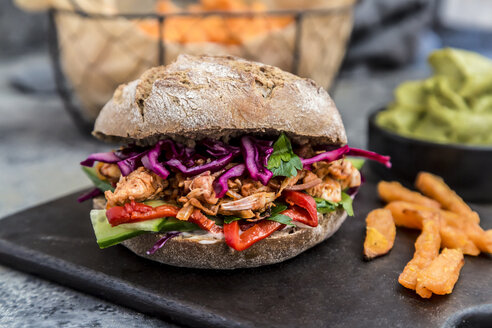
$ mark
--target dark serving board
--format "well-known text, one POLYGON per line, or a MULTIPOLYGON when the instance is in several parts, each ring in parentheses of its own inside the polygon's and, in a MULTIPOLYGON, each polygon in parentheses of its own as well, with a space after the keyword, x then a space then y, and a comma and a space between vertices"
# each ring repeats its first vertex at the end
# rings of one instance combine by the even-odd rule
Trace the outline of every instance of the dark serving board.
MULTIPOLYGON (((230 271, 214 271, 178 268, 159 264, 138 257, 120 245, 103 250, 97 247, 88 215, 91 203, 77 204, 76 193, 11 216, 0 221, 0 261, 15 268, 169 321, 190 326, 211 327, 390 327, 465 327, 492 327, 492 260, 491 256, 466 257, 460 278, 453 293, 447 296, 434 296, 429 300, 424 300, 411 291, 400 286, 396 279, 408 260, 412 257, 417 231, 398 229, 395 246, 389 255, 369 262, 363 261, 361 254, 365 231, 364 219, 369 210, 383 205, 377 199, 375 184, 369 180, 363 187, 354 205, 356 216, 348 218, 340 230, 329 240, 286 262, 261 268, 230 271)), ((492 205, 473 206, 481 215, 483 228, 492 228, 492 205)))

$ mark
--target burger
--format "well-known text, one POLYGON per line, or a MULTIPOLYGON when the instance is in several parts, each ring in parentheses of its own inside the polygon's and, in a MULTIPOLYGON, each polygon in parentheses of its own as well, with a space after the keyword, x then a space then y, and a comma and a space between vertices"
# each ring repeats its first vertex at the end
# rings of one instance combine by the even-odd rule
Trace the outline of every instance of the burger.
POLYGON ((338 230, 347 215, 352 215, 352 200, 362 181, 358 167, 350 157, 366 157, 389 165, 389 158, 370 152, 349 147, 341 118, 332 100, 326 91, 311 80, 302 78, 268 65, 228 56, 199 56, 181 55, 171 65, 152 68, 143 73, 139 79, 119 86, 96 120, 93 135, 101 140, 125 145, 110 152, 93 154, 80 163, 97 188, 80 197, 81 201, 95 197, 90 215, 97 242, 101 248, 121 244, 139 256, 174 266, 216 269, 230 269, 261 266, 287 260, 325 240, 338 230))

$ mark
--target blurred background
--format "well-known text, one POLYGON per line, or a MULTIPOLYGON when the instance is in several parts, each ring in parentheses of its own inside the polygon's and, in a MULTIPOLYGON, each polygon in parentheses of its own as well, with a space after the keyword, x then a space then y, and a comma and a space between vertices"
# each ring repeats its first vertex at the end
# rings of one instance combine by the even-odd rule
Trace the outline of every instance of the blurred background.
MULTIPOLYGON (((175 1, 135 0, 2 0, 0 4, 0 160, 1 173, 0 217, 78 190, 90 185, 77 164, 91 152, 106 151, 111 147, 90 138, 90 128, 101 107, 110 97, 118 84, 134 79, 146 68, 171 61, 180 53, 232 54, 275 65, 305 77, 312 78, 330 91, 343 117, 350 144, 355 147, 365 147, 367 118, 370 112, 387 104, 393 98, 393 89, 403 81, 424 78, 431 73, 426 61, 429 52, 447 46, 471 50, 492 58, 492 19, 492 0, 360 0, 267 0, 263 1, 229 0, 175 1)), ((129 326, 144 322, 151 327, 159 323, 113 305, 101 308, 93 306, 102 302, 67 291, 27 281, 20 281, 18 274, 0 267, 3 277, 1 299, 11 299, 3 324, 12 323, 25 313, 16 309, 19 303, 31 304, 40 303, 28 297, 42 293, 52 293, 49 308, 36 305, 32 320, 39 311, 53 311, 55 320, 66 319, 89 325, 93 318, 114 323, 115 314, 129 326), (79 304, 78 318, 62 311, 73 304, 79 304), (18 285, 32 293, 19 296, 17 289, 18 285)))

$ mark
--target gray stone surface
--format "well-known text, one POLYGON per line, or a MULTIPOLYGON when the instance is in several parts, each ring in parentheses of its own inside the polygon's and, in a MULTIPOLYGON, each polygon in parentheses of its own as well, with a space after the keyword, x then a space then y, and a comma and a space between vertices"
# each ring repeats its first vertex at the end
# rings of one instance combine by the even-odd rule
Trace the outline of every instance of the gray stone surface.
POLYGON ((43 328, 60 327, 158 327, 174 327, 161 321, 101 300, 31 276, 0 266, 0 327, 18 328, 31 327, 43 328))

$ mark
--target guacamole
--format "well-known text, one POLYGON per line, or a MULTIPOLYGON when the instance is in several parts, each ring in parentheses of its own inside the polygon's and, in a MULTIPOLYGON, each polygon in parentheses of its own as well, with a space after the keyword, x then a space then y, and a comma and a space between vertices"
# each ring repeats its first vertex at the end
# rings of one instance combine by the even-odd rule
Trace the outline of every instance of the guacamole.
POLYGON ((434 75, 424 80, 403 82, 394 92, 395 100, 383 111, 378 114, 376 120, 377 124, 394 132, 409 137, 444 143, 454 143, 480 145, 492 145, 492 61, 476 53, 457 49, 448 48, 435 51, 429 56, 429 62, 433 70, 434 75))

